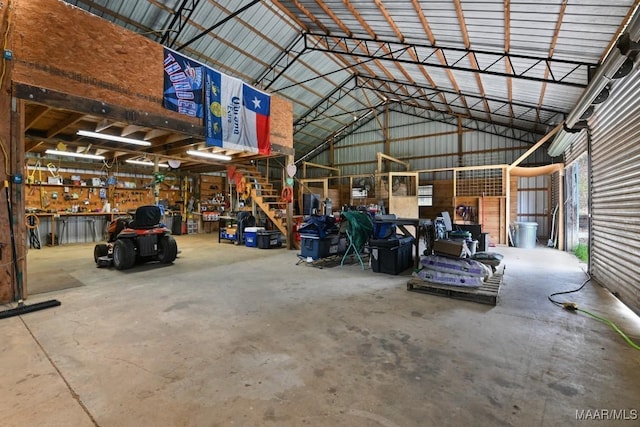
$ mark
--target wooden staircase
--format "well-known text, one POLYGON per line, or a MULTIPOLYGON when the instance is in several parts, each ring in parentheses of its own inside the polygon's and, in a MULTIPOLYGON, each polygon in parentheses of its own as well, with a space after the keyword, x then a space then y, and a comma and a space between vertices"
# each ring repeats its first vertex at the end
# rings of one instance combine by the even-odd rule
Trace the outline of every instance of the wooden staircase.
MULTIPOLYGON (((240 172, 245 179, 246 185, 250 185, 250 192, 251 198, 256 207, 260 209, 266 215, 282 234, 286 239, 288 236, 288 229, 286 221, 286 204, 280 201, 281 198, 280 191, 274 188, 255 166, 242 164, 237 166, 236 170, 240 172)), ((293 247, 299 249, 297 242, 293 238, 293 247)))

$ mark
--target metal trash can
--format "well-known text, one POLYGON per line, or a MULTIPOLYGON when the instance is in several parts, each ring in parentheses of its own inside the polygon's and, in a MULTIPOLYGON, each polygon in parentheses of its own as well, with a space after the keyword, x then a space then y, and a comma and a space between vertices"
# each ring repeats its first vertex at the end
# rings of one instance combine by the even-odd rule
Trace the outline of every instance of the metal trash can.
POLYGON ((538 224, 535 222, 515 222, 515 239, 514 243, 516 247, 521 248, 525 248, 530 249, 536 247, 537 233, 537 228, 538 224))

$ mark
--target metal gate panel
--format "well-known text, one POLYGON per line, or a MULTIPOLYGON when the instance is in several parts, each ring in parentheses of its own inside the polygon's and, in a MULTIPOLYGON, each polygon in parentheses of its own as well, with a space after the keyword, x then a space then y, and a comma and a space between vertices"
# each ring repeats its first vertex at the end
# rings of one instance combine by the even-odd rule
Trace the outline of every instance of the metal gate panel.
POLYGON ((592 184, 591 188, 592 204, 592 218, 590 266, 592 277, 609 289, 636 312, 640 313, 640 122, 640 72, 636 69, 632 74, 615 85, 608 100, 598 108, 590 123, 592 130, 592 184))

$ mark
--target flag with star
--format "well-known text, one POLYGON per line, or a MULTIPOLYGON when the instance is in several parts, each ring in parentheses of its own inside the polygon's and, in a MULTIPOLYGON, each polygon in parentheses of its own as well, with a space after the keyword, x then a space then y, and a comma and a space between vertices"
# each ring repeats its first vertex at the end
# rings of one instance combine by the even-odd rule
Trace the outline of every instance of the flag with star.
POLYGON ((229 76, 207 67, 206 71, 205 96, 206 109, 205 114, 206 144, 210 146, 217 146, 230 149, 269 155, 272 151, 269 138, 270 130, 270 95, 242 82, 238 79, 229 76))

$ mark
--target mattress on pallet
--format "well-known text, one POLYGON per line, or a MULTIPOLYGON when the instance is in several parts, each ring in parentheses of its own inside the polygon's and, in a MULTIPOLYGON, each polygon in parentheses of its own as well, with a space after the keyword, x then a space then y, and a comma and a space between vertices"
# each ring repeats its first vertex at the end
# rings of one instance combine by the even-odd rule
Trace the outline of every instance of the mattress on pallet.
POLYGON ((492 272, 486 265, 476 260, 465 258, 455 258, 436 255, 429 255, 427 256, 422 256, 420 262, 421 266, 430 270, 454 274, 460 274, 468 276, 476 276, 486 279, 491 276, 492 272))
POLYGON ((452 286, 476 288, 480 287, 484 284, 483 277, 467 275, 450 273, 433 270, 426 268, 422 268, 417 274, 418 277, 425 281, 432 283, 452 286))

